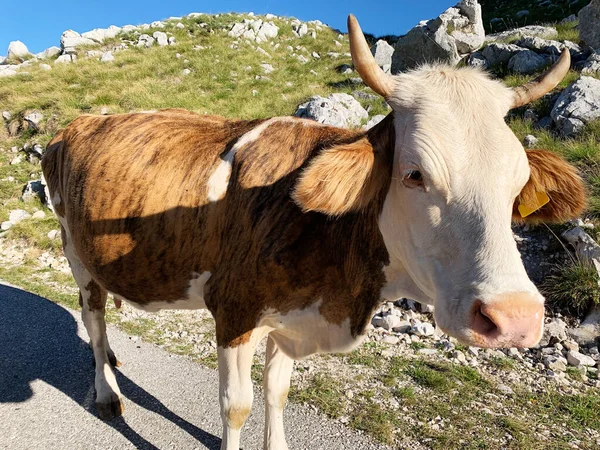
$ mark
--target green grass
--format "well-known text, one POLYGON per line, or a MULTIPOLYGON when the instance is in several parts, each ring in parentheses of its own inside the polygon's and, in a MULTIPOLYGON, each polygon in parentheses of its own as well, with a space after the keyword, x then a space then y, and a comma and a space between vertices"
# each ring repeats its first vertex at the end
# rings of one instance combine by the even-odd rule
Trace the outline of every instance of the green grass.
POLYGON ((547 303, 552 307, 580 317, 584 315, 589 309, 591 305, 600 303, 600 288, 598 284, 599 279, 597 270, 592 263, 581 261, 572 261, 556 267, 552 275, 546 278, 541 288, 546 298, 547 303))
POLYGON ((330 417, 335 418, 339 418, 342 414, 344 410, 343 397, 343 393, 341 385, 332 377, 325 375, 318 374, 312 380, 310 385, 306 389, 298 390, 293 387, 290 390, 289 398, 295 401, 314 405, 330 417))

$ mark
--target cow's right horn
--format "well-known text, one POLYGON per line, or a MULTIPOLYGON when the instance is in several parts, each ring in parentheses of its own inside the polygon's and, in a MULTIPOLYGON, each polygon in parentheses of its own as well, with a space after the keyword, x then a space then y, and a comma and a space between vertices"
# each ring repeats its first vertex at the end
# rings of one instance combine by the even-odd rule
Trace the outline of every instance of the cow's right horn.
POLYGON ((559 84, 568 72, 570 68, 570 62, 571 60, 569 51, 566 47, 559 58, 551 68, 539 78, 535 80, 513 89, 514 97, 512 108, 516 108, 530 103, 536 100, 552 90, 559 84))
POLYGON ((351 54, 355 68, 367 86, 377 93, 385 98, 389 97, 392 93, 394 88, 394 82, 392 77, 384 72, 377 64, 370 50, 359 24, 354 15, 350 14, 348 17, 348 28, 351 54))

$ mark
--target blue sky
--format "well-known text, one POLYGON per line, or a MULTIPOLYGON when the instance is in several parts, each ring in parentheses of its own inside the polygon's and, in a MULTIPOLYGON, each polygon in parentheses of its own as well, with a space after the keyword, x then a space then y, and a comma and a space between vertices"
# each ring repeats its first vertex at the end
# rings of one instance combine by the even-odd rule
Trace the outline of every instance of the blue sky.
POLYGON ((458 2, 458 0, 381 0, 377 1, 353 0, 298 0, 290 1, 262 0, 215 0, 211 1, 171 0, 34 0, 22 1, 6 0, 0 8, 0 55, 5 55, 10 41, 19 40, 25 43, 31 52, 38 52, 53 45, 58 46, 62 32, 67 29, 83 32, 96 28, 105 28, 111 25, 141 24, 194 12, 216 13, 221 12, 254 12, 258 14, 272 13, 278 15, 293 16, 305 21, 317 19, 333 27, 344 31, 347 13, 355 13, 365 31, 376 35, 403 34, 421 20, 436 17, 442 11, 458 2))

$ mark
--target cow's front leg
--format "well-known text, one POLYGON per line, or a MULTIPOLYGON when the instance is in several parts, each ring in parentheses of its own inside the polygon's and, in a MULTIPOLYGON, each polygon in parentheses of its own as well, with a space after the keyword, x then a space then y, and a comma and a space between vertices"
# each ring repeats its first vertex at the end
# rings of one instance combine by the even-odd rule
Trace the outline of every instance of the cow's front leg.
MULTIPOLYGON (((253 388, 251 378, 251 367, 257 343, 266 334, 260 329, 256 329, 234 339, 221 341, 218 346, 219 386, 221 413, 223 425, 223 438, 221 450, 239 450, 240 436, 240 431, 250 412, 253 400, 253 388)), ((217 323, 217 328, 221 324, 217 323)))
POLYGON ((291 374, 293 369, 293 360, 283 353, 277 346, 273 337, 269 336, 267 344, 265 368, 263 380, 265 397, 265 423, 264 446, 264 450, 287 450, 287 444, 285 438, 283 419, 283 412, 289 391, 291 374))

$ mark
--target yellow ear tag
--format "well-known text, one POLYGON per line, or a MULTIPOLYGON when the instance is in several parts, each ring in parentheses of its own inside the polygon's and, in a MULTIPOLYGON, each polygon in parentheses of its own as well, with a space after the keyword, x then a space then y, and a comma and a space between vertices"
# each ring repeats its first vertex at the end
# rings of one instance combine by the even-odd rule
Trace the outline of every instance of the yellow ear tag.
POLYGON ((518 210, 522 218, 524 218, 530 215, 535 212, 548 203, 550 200, 547 194, 543 192, 536 192, 536 196, 535 203, 531 204, 525 204, 521 203, 518 207, 518 210))

